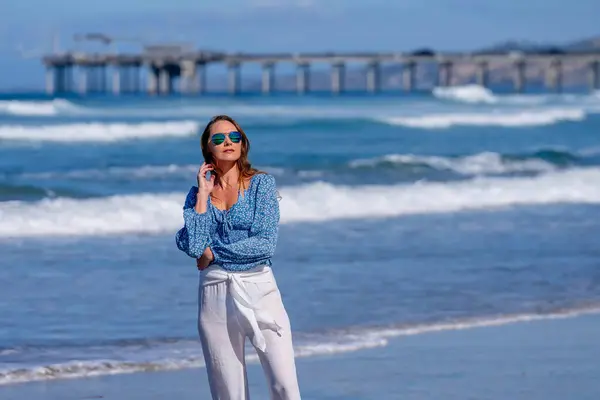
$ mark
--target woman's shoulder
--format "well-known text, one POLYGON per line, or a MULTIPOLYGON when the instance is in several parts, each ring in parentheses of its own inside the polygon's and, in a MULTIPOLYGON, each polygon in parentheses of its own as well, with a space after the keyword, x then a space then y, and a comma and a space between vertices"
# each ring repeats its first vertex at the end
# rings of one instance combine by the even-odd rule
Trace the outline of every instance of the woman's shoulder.
POLYGON ((267 190, 270 188, 275 189, 276 185, 276 181, 274 176, 265 172, 257 172, 252 178, 252 183, 255 189, 260 191, 267 190))
POLYGON ((255 199, 259 199, 269 197, 271 193, 277 192, 275 178, 271 175, 267 173, 262 172, 258 172, 252 176, 249 191, 250 196, 255 199))

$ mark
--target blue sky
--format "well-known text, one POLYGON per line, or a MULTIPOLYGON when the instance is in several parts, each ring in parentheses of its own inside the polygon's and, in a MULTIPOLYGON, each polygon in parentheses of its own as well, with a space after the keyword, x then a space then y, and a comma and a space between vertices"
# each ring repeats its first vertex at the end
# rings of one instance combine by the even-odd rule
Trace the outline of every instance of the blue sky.
POLYGON ((222 0, 218 1, 202 0, 106 0, 95 2, 76 0, 0 0, 0 89, 42 87, 43 75, 37 55, 51 50, 54 35, 60 36, 62 49, 78 46, 71 41, 73 34, 87 32, 102 32, 118 37, 138 39, 145 42, 189 42, 198 47, 232 51, 252 51, 387 50, 408 50, 424 46, 440 49, 472 49, 511 39, 561 43, 600 35, 600 27, 597 23, 600 7, 598 0, 390 0, 222 0))

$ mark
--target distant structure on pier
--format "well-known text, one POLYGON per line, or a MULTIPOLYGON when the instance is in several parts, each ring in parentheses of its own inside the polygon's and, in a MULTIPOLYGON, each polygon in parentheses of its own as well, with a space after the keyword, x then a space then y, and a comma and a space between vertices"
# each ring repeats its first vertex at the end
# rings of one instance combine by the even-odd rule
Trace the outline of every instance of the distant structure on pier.
MULTIPOLYGON (((487 88, 490 65, 510 62, 513 67, 513 82, 515 92, 523 92, 526 82, 526 67, 531 62, 542 63, 546 70, 546 84, 550 89, 560 91, 562 87, 563 66, 571 61, 588 65, 590 90, 600 89, 600 52, 565 52, 557 50, 530 52, 488 52, 440 53, 429 50, 422 50, 409 53, 281 53, 267 54, 202 51, 180 45, 146 45, 139 54, 69 52, 48 55, 42 58, 46 69, 46 90, 48 94, 65 93, 111 92, 116 95, 125 92, 138 92, 145 91, 150 94, 169 94, 176 91, 189 94, 201 94, 206 92, 206 67, 210 64, 221 63, 228 67, 228 90, 233 96, 241 91, 241 69, 244 64, 257 63, 262 66, 262 92, 266 94, 276 91, 274 76, 276 64, 290 63, 296 66, 296 92, 301 94, 309 91, 311 66, 316 63, 325 63, 331 66, 331 93, 338 94, 344 92, 346 64, 360 62, 367 67, 365 72, 366 90, 373 93, 381 91, 380 72, 381 66, 385 64, 402 64, 402 88, 406 91, 413 91, 416 87, 417 69, 424 64, 437 64, 438 86, 448 86, 452 84, 453 65, 470 63, 476 66, 476 83, 487 88)), ((104 41, 111 40, 103 36, 104 41)))

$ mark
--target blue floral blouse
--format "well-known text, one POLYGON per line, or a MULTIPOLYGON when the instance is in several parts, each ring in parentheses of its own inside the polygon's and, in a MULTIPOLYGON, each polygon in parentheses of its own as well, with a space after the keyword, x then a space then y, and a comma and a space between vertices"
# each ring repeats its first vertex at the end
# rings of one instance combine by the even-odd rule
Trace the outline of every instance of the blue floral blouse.
POLYGON ((214 254, 214 261, 210 264, 217 264, 226 270, 235 271, 244 271, 263 264, 271 265, 271 258, 274 254, 278 237, 278 227, 280 215, 275 179, 271 175, 259 173, 253 176, 243 196, 239 195, 238 200, 229 210, 220 210, 213 205, 209 197, 206 212, 201 214, 197 213, 195 209, 198 187, 193 186, 188 193, 183 209, 184 227, 177 232, 176 237, 177 247, 191 257, 200 258, 208 246, 214 254))

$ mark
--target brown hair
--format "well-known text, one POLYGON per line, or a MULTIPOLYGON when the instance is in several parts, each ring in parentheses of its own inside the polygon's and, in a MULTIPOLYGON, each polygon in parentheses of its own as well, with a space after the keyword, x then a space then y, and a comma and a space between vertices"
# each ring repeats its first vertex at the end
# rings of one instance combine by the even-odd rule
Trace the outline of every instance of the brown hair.
POLYGON ((209 149, 208 143, 210 136, 210 132, 212 125, 219 121, 227 121, 234 125, 236 129, 242 136, 241 146, 241 156, 236 162, 239 173, 239 179, 238 183, 240 189, 245 188, 245 183, 246 179, 250 178, 256 174, 265 173, 252 167, 248 159, 248 155, 250 148, 250 143, 245 133, 239 124, 232 118, 226 115, 216 115, 207 124, 201 137, 201 146, 202 152, 205 162, 214 166, 214 171, 217 181, 221 174, 214 162, 212 154, 209 149))

